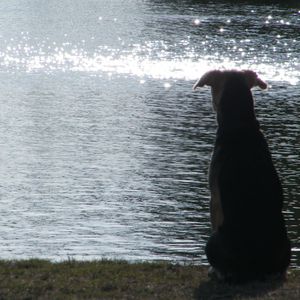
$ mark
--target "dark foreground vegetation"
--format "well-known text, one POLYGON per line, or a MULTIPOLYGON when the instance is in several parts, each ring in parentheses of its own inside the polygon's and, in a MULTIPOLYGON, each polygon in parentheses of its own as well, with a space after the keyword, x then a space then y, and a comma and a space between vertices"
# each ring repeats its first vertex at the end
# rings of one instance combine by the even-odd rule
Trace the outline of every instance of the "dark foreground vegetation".
POLYGON ((97 261, 89 262, 69 261, 58 263, 40 260, 27 260, 23 261, 0 261, 0 299, 122 299, 202 299, 206 300, 215 299, 300 299, 300 270, 290 270, 286 281, 277 281, 259 282, 238 286, 218 283, 208 278, 206 267, 196 266, 182 266, 163 263, 141 263, 131 264, 120 261, 97 261))

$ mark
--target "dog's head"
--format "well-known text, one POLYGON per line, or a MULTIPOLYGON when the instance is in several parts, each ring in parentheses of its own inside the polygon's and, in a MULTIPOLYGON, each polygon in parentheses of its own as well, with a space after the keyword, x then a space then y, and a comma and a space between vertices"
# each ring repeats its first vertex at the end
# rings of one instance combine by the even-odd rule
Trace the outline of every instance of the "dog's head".
POLYGON ((198 87, 202 87, 206 85, 211 87, 213 107, 216 112, 218 109, 223 92, 227 82, 234 77, 236 78, 236 81, 238 81, 250 89, 256 86, 260 87, 262 89, 266 89, 267 85, 264 81, 260 79, 256 73, 250 70, 237 71, 235 70, 227 71, 213 70, 206 73, 194 84, 193 88, 195 91, 198 87))

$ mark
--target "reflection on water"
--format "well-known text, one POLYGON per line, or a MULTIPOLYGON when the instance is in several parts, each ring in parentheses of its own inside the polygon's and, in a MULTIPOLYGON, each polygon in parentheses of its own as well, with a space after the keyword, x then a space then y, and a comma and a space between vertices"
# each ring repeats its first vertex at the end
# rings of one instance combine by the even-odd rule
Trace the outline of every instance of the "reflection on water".
POLYGON ((68 256, 81 259, 108 257, 151 260, 161 259, 205 263, 204 244, 210 232, 209 223, 207 173, 216 127, 208 89, 196 94, 191 91, 193 81, 210 68, 252 68, 259 72, 272 86, 267 92, 255 91, 257 113, 270 144, 275 162, 283 181, 286 198, 285 214, 293 244, 293 266, 300 265, 299 188, 299 82, 300 78, 299 55, 300 9, 268 5, 245 5, 244 9, 227 2, 201 4, 201 1, 148 1, 129 0, 125 4, 115 0, 87 1, 27 1, 25 5, 15 0, 8 5, 0 4, 3 15, 0 25, 0 98, 1 102, 0 119, 0 214, 1 258, 40 257, 63 260, 68 256))
POLYGON ((68 22, 58 13, 57 8, 34 4, 25 8, 25 13, 31 13, 28 17, 36 20, 41 27, 33 28, 34 24, 23 24, 22 31, 15 31, 9 34, 3 34, 3 42, 0 48, 0 65, 5 68, 32 72, 41 70, 45 72, 62 71, 78 71, 98 74, 102 72, 110 74, 116 73, 161 79, 179 79, 194 80, 199 74, 213 68, 252 68, 258 70, 267 80, 286 81, 292 84, 297 84, 299 80, 299 64, 298 60, 299 38, 299 12, 295 9, 276 9, 272 6, 250 6, 241 12, 239 5, 234 6, 222 3, 217 11, 213 5, 190 5, 174 6, 169 2, 163 4, 155 2, 139 9, 138 1, 129 1, 127 15, 120 15, 120 7, 113 1, 106 10, 90 11, 87 3, 85 13, 71 9, 75 4, 71 5, 66 12, 72 15, 72 19, 68 22), (53 15, 52 24, 37 16, 46 14, 46 9, 50 9, 53 15), (78 27, 76 31, 70 28, 74 21, 78 27), (79 23, 87 16, 86 27, 79 23), (61 30, 57 29, 56 23, 62 23, 61 30), (50 24, 51 31, 45 26, 50 24), (134 14, 134 20, 129 19, 134 14))

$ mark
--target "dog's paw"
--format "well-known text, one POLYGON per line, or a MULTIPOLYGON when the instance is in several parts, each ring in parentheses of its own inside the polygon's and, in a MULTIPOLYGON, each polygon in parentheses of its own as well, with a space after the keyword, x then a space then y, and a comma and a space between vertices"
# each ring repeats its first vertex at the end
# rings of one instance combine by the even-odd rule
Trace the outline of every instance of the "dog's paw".
POLYGON ((210 265, 208 272, 208 276, 212 279, 219 281, 223 281, 225 280, 225 276, 222 273, 222 272, 211 266, 210 265))

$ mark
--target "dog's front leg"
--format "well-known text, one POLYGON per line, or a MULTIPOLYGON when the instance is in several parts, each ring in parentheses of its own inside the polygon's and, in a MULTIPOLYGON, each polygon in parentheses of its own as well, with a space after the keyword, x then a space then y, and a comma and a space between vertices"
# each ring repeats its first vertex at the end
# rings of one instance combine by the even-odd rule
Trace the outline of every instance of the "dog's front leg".
POLYGON ((218 228, 218 227, 222 225, 224 217, 223 215, 223 211, 221 203, 221 199, 220 190, 218 179, 220 168, 220 161, 218 161, 217 157, 217 155, 218 157, 216 149, 215 150, 212 157, 209 172, 209 186, 211 195, 210 204, 210 215, 212 230, 214 233, 218 228))

